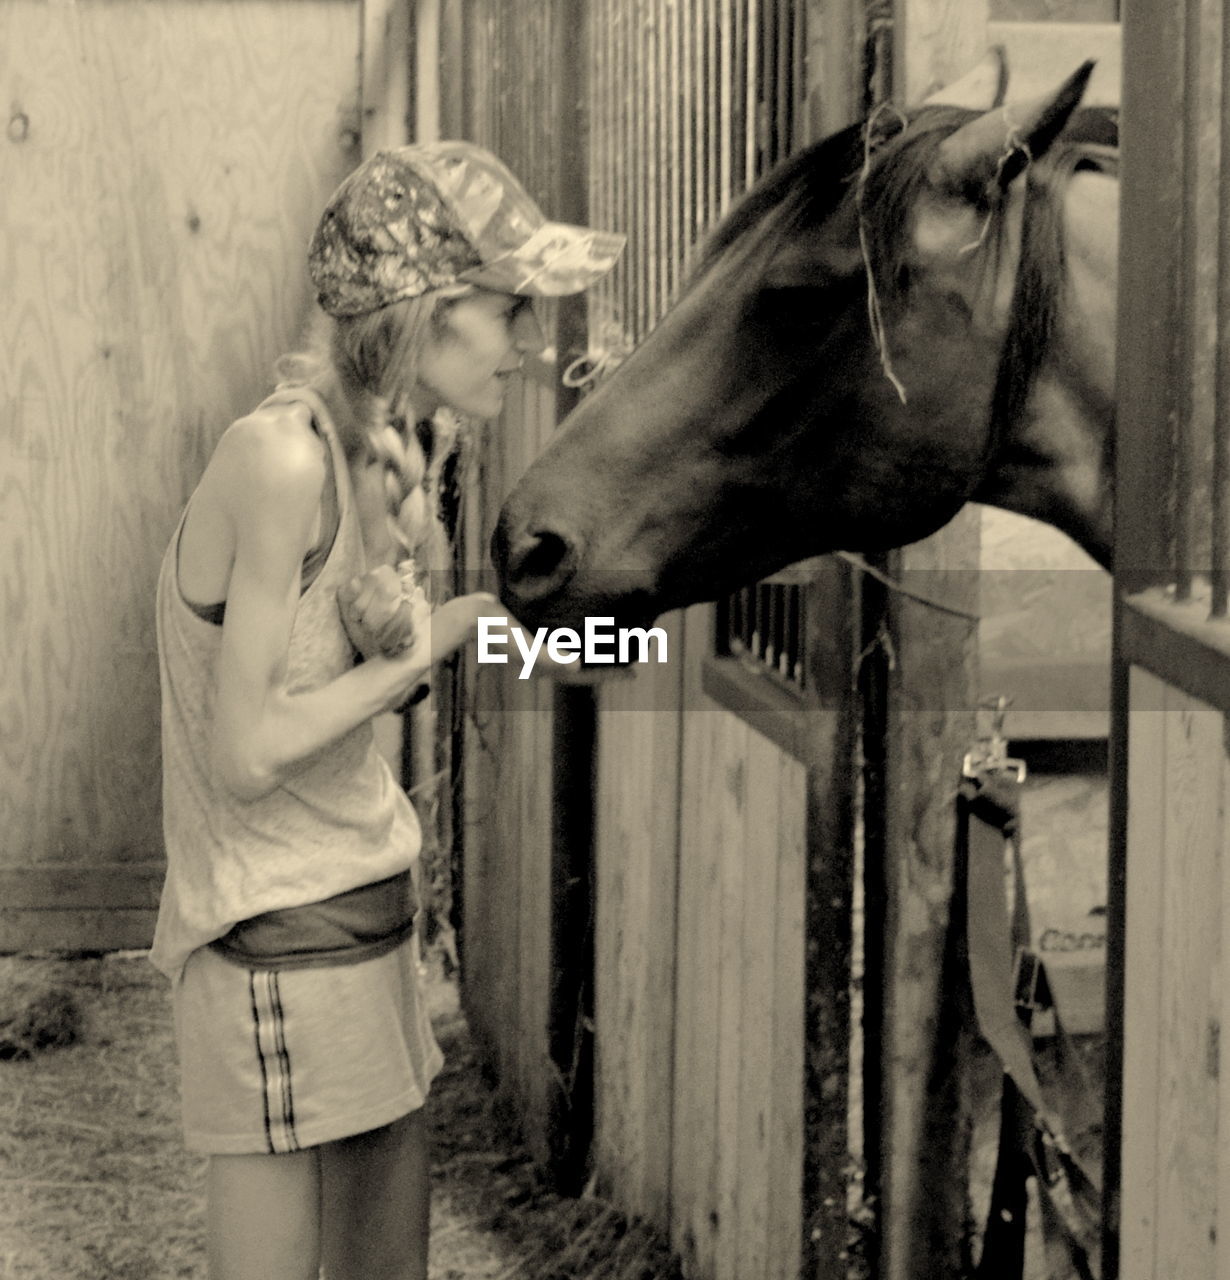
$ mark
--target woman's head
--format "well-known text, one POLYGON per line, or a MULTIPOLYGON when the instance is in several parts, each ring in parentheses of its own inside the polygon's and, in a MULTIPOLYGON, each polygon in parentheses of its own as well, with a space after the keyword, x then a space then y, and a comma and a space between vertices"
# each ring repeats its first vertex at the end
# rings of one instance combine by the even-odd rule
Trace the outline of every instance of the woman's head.
POLYGON ((548 221, 511 172, 492 154, 469 142, 437 142, 377 152, 338 187, 323 214, 309 248, 309 267, 321 307, 335 322, 332 350, 339 372, 351 387, 379 395, 395 406, 412 404, 421 418, 445 403, 466 415, 487 418, 499 413, 505 381, 525 353, 542 344, 527 298, 580 292, 609 269, 623 246, 623 236, 548 221))
POLYGON ((321 308, 330 319, 329 361, 346 395, 353 424, 338 423, 351 449, 363 443, 389 470, 389 485, 409 497, 425 470, 422 449, 398 425, 429 419, 443 406, 470 418, 489 419, 500 414, 509 377, 543 341, 530 299, 578 293, 610 269, 623 246, 624 236, 548 221, 511 172, 494 155, 468 142, 437 142, 377 152, 338 187, 324 211, 309 248, 308 265, 321 308))

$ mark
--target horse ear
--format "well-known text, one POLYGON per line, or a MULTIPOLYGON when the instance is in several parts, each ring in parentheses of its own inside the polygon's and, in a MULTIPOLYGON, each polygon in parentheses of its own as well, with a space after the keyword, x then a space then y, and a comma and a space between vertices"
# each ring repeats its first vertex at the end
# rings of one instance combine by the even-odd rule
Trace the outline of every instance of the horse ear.
POLYGON ((1005 99, 1008 81, 1008 70, 1006 52, 1002 44, 991 47, 975 65, 955 82, 936 91, 923 100, 921 106, 944 105, 984 111, 1000 106, 1005 99))
POLYGON ((1041 156, 1060 134, 1080 101, 1093 70, 1094 62, 1088 59, 1053 93, 1028 102, 988 112, 960 128, 941 144, 931 174, 933 185, 961 193, 972 199, 981 199, 995 188, 1002 191, 1023 171, 1030 161, 1041 156))

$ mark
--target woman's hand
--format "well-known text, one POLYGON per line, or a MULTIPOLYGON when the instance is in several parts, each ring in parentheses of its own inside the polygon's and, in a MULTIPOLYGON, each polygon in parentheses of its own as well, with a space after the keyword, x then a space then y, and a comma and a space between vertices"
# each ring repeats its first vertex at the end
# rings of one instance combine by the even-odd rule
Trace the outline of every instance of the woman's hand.
POLYGON ((415 606, 414 640, 410 648, 399 656, 386 660, 398 673, 396 692, 387 709, 395 709, 405 704, 413 692, 429 675, 432 668, 462 647, 475 634, 479 617, 498 615, 500 608, 497 598, 488 593, 472 593, 448 601, 433 612, 429 611, 425 601, 415 606))
POLYGON ((426 611, 426 602, 421 589, 414 585, 411 572, 401 573, 391 565, 380 565, 344 585, 338 592, 338 602, 344 627, 356 649, 368 660, 379 656, 394 658, 411 648, 415 640, 417 619, 426 611))

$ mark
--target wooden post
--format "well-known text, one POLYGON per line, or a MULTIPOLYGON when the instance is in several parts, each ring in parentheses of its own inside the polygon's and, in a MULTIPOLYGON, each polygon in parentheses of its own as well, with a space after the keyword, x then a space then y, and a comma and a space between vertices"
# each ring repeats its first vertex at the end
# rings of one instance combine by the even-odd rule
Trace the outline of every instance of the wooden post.
MULTIPOLYGON (((884 1280, 963 1275, 967 1262, 967 1175, 970 1135, 963 1066, 969 1033, 951 976, 956 960, 950 945, 950 912, 954 874, 955 801, 962 759, 971 739, 976 698, 976 628, 974 623, 888 593, 883 617, 891 643, 884 674, 887 691, 883 777, 883 1007, 880 1040, 878 1179, 881 1202, 880 1276, 884 1280)), ((915 102, 969 68, 985 50, 986 10, 984 0, 895 0, 893 99, 904 104, 915 102)), ((979 516, 970 509, 933 537, 893 556, 893 572, 953 608, 975 612, 978 598, 979 516)))
POLYGON ((415 141, 435 141, 440 135, 441 95, 440 73, 441 23, 440 0, 415 0, 414 102, 415 141))
POLYGON ((408 140, 411 103, 410 87, 411 35, 409 0, 363 0, 363 16, 361 61, 362 143, 364 157, 381 148, 402 145, 408 140))
MULTIPOLYGON (((859 587, 843 564, 828 560, 808 588, 808 681, 821 702, 807 729, 806 842, 804 931, 805 999, 800 1275, 823 1280, 843 1274, 848 1243, 849 1113, 851 1051, 851 979, 858 707, 855 689, 859 587)), ((821 139, 857 119, 862 106, 861 53, 865 20, 861 0, 807 0, 803 9, 804 83, 802 115, 793 132, 804 144, 821 139)))

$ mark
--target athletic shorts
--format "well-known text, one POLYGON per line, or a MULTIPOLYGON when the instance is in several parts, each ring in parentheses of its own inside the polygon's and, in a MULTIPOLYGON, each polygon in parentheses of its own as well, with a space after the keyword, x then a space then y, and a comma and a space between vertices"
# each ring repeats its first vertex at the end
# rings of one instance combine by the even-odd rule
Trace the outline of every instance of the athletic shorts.
POLYGON ((349 965, 268 971, 247 970, 204 946, 191 955, 173 997, 185 1140, 189 1150, 214 1154, 285 1153, 381 1127, 421 1107, 444 1060, 433 1035, 420 986, 417 936, 411 937, 389 954, 349 965))

